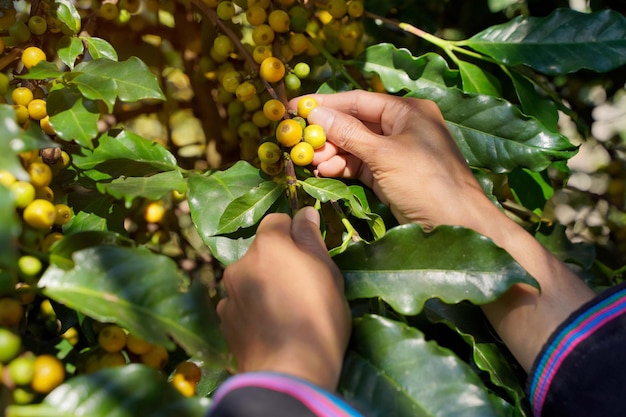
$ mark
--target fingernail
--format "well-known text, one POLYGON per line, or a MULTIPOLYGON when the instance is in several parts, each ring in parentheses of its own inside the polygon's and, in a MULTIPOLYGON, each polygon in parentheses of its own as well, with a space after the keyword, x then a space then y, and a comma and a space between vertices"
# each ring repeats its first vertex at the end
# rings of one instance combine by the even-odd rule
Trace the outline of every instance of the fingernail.
POLYGON ((319 125, 323 127, 325 131, 328 131, 332 125, 335 116, 331 110, 321 107, 315 107, 309 114, 307 118, 310 123, 319 125))

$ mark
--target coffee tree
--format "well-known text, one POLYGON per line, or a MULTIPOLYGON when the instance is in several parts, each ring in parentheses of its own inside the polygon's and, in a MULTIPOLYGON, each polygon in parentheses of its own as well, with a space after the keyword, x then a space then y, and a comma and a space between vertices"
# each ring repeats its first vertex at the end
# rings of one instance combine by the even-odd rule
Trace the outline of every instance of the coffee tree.
MULTIPOLYGON (((525 375, 485 321, 478 306, 495 299, 516 283, 536 284, 508 254, 472 230, 443 226, 427 233, 417 225, 399 225, 372 192, 357 182, 315 177, 310 165, 314 150, 324 146, 326 132, 306 119, 315 102, 306 99, 290 110, 288 99, 310 92, 330 93, 355 89, 434 100, 479 182, 492 200, 597 289, 617 283, 621 266, 599 258, 592 243, 571 243, 550 209, 552 194, 567 185, 568 163, 578 149, 560 130, 559 120, 570 117, 583 135, 588 134, 587 110, 576 103, 571 87, 592 74, 611 76, 626 63, 626 18, 614 9, 578 12, 564 5, 537 16, 525 1, 472 1, 473 20, 441 1, 285 0, 68 0, 0 1, 0 100, 0 207, 0 361, 2 372, 0 403, 7 416, 144 415, 203 416, 213 392, 235 369, 219 329, 214 307, 221 294, 219 280, 222 269, 242 256, 254 237, 256 226, 267 212, 291 212, 309 204, 321 211, 326 245, 343 272, 354 317, 353 335, 339 387, 340 392, 373 415, 530 415, 524 393, 525 375)), ((613 229, 623 230, 624 189, 615 187, 605 197, 614 205, 613 229)), ((608 168, 623 183, 623 146, 618 139, 610 144, 614 160, 608 168)), ((625 246, 616 232, 612 256, 625 246)))

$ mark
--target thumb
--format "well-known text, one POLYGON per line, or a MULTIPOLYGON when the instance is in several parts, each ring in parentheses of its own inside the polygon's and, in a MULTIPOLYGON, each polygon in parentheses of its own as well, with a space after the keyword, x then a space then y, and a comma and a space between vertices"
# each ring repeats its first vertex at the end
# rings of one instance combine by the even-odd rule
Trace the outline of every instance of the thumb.
POLYGON ((318 257, 327 257, 329 256, 319 228, 320 222, 320 217, 318 211, 312 207, 304 207, 297 212, 293 218, 291 230, 291 236, 297 246, 301 249, 309 252, 318 257))
POLYGON ((381 137, 370 130, 358 119, 342 112, 326 107, 315 107, 309 114, 307 118, 309 123, 319 125, 323 127, 329 141, 344 150, 354 155, 363 161, 367 161, 371 155, 378 147, 381 137))

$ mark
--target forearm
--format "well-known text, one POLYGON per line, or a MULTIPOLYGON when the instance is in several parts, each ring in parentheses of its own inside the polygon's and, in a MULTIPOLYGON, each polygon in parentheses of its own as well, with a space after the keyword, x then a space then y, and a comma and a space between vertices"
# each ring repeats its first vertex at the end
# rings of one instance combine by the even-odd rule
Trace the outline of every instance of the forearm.
POLYGON ((514 286, 496 301, 483 306, 483 310, 497 332, 526 371, 529 371, 542 347, 556 328, 573 312, 583 304, 594 297, 594 292, 564 264, 539 243, 535 238, 510 219, 490 202, 479 207, 481 221, 465 225, 488 237, 505 250, 540 284, 540 290, 521 284, 514 286))

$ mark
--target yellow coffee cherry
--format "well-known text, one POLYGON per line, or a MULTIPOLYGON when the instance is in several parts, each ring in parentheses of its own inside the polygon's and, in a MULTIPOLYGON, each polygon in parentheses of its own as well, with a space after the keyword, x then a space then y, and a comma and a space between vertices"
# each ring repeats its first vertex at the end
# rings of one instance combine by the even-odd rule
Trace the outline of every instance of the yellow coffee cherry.
POLYGON ((276 32, 281 33, 289 32, 290 20, 288 13, 283 10, 277 9, 271 12, 268 18, 268 22, 270 27, 276 32))
POLYGON ((140 359, 141 363, 156 369, 160 369, 164 368, 167 363, 169 359, 169 354, 167 350, 164 346, 160 345, 155 345, 151 350, 144 354, 140 355, 140 359))
POLYGON ((270 125, 271 121, 267 118, 262 110, 258 110, 253 113, 251 121, 260 128, 266 127, 270 125))
POLYGON ((276 143, 272 142, 263 142, 259 147, 257 152, 260 161, 270 164, 277 162, 281 159, 282 155, 280 148, 276 143))
POLYGON ((150 343, 131 332, 127 334, 126 346, 127 350, 131 353, 137 355, 141 355, 149 352, 154 346, 150 343))
POLYGON ((283 162, 284 161, 280 160, 277 162, 273 163, 269 163, 261 161, 261 162, 260 166, 262 171, 271 176, 275 176, 279 175, 283 173, 283 162))
POLYGON ((303 118, 307 118, 309 114, 314 108, 318 106, 317 102, 314 98, 310 97, 303 97, 298 101, 297 106, 297 114, 303 118))
POLYGON ((55 207, 56 213, 55 220, 55 224, 60 226, 67 224, 71 220, 73 216, 72 209, 68 205, 64 204, 56 204, 55 207))
POLYGON ((45 117, 39 120, 40 126, 41 128, 46 134, 51 135, 55 135, 56 133, 50 122, 50 120, 49 116, 45 116, 45 117))
POLYGON ((41 49, 37 47, 32 46, 26 48, 22 53, 21 58, 22 62, 27 69, 35 66, 42 61, 46 61, 46 55, 41 49))
POLYGON ((300 124, 296 121, 292 119, 288 119, 280 122, 276 129, 276 138, 280 144, 286 147, 290 147, 296 144, 301 141, 303 130, 300 124))
POLYGON ((251 26, 258 26, 266 22, 267 16, 265 9, 256 5, 249 8, 246 12, 246 17, 251 26))
POLYGON ((45 100, 41 99, 34 99, 28 104, 27 108, 29 113, 30 118, 34 120, 41 120, 48 116, 47 113, 47 105, 45 100))
POLYGON ((313 124, 306 126, 303 132, 303 140, 311 145, 314 149, 318 149, 322 147, 326 142, 326 135, 322 126, 313 124))
POLYGON ((268 119, 272 121, 277 121, 281 120, 284 116, 286 111, 286 106, 279 100, 275 99, 267 100, 263 106, 263 112, 268 119))
POLYGON ((39 393, 48 393, 62 383, 65 378, 65 368, 62 362, 54 356, 45 354, 37 357, 34 363, 34 374, 31 383, 33 390, 39 393))
POLYGON ((30 226, 37 229, 48 229, 53 225, 56 217, 56 210, 54 205, 49 201, 41 199, 35 199, 25 207, 23 214, 23 220, 30 226))
POLYGON ((107 325, 99 332, 98 337, 98 344, 101 348, 107 352, 118 352, 122 350, 126 345, 127 336, 124 330, 120 327, 116 325, 107 325))
POLYGON ((236 97, 241 101, 244 102, 248 101, 254 97, 257 93, 255 85, 249 81, 245 81, 238 86, 235 92, 236 97))
POLYGON ((191 397, 195 395, 196 391, 196 384, 191 381, 187 380, 182 374, 175 373, 172 378, 170 384, 178 391, 186 397, 191 397))
POLYGON ((33 92, 29 88, 25 87, 17 87, 11 92, 11 97, 13 104, 22 106, 27 107, 30 102, 34 97, 33 92))
POLYGON ((269 25, 265 24, 261 24, 253 29, 252 36, 253 42, 254 40, 255 45, 269 45, 273 42, 275 37, 275 33, 273 29, 269 25))
POLYGON ((314 149, 309 143, 305 142, 301 142, 292 147, 290 152, 290 156, 294 164, 301 166, 305 166, 311 163, 313 159, 314 155, 314 149))
POLYGON ((180 374, 187 380, 195 383, 199 382, 202 376, 202 372, 199 366, 193 362, 189 361, 183 361, 178 364, 175 368, 174 373, 176 374, 180 374))
MULTIPOLYGON (((49 252, 53 244, 63 239, 64 235, 61 233, 57 232, 53 232, 45 236, 41 242, 41 251, 45 253, 49 252)), ((56 218, 56 208, 55 210, 55 220, 56 218)))
POLYGON ((35 198, 42 199, 52 202, 54 201, 54 192, 49 186, 45 186, 45 187, 38 188, 36 189, 35 198))
POLYGON ((21 125, 25 123, 30 119, 30 115, 27 107, 22 105, 13 105, 14 110, 16 114, 16 119, 17 123, 21 125))
POLYGON ((15 183, 17 179, 16 178, 12 173, 6 170, 2 169, 0 169, 0 184, 4 185, 4 186, 8 187, 14 183, 15 183))
POLYGON ((278 82, 284 77, 285 73, 285 67, 282 61, 275 57, 269 57, 264 59, 260 66, 259 75, 264 79, 269 82, 278 82))
POLYGON ((49 185, 52 179, 52 170, 49 165, 42 162, 32 162, 28 167, 28 172, 30 176, 30 181, 34 187, 39 188, 45 187, 49 185))
POLYGON ((149 223, 160 223, 163 219, 166 212, 166 209, 162 201, 153 201, 148 204, 144 212, 144 219, 149 223))
POLYGON ((265 59, 270 57, 273 56, 271 49, 271 47, 263 45, 259 45, 261 46, 256 46, 253 50, 253 59, 257 64, 261 64, 265 59))

